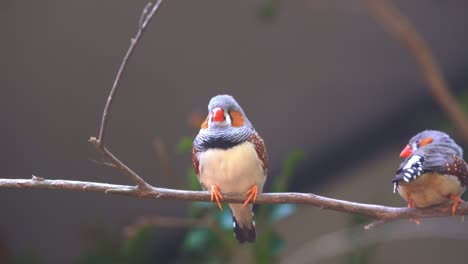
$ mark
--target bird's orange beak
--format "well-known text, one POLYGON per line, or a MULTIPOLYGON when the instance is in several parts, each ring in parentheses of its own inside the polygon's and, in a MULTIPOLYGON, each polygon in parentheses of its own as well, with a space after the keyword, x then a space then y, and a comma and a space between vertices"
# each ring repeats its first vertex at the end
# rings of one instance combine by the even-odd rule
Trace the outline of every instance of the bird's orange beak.
POLYGON ((410 156, 413 152, 411 145, 407 144, 401 152, 400 155, 401 158, 406 158, 410 156))
POLYGON ((212 118, 212 122, 223 122, 225 119, 224 112, 222 108, 216 107, 211 112, 212 118))

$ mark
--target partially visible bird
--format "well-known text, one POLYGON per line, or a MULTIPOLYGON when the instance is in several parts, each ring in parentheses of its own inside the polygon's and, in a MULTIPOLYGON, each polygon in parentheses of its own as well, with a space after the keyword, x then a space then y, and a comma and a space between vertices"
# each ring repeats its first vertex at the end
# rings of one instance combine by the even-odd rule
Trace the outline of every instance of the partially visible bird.
POLYGON ((468 180, 468 166, 463 159, 463 150, 446 134, 442 132, 433 130, 426 130, 414 136, 400 154, 400 157, 406 158, 400 165, 392 182, 394 183, 394 193, 397 189, 399 193, 408 203, 408 207, 428 207, 453 201, 452 210, 452 214, 455 214, 458 204, 464 202, 460 197, 465 190, 468 180))
POLYGON ((258 194, 262 192, 267 175, 268 159, 264 143, 248 119, 244 111, 231 95, 218 95, 211 99, 208 106, 208 115, 194 141, 192 156, 194 169, 203 188, 211 192, 211 201, 217 201, 218 207, 222 210, 221 202, 223 198, 221 192, 243 192, 247 197, 244 204, 229 204, 233 217, 233 225, 236 238, 240 243, 255 241, 256 237, 255 225, 251 202, 255 202, 258 194))

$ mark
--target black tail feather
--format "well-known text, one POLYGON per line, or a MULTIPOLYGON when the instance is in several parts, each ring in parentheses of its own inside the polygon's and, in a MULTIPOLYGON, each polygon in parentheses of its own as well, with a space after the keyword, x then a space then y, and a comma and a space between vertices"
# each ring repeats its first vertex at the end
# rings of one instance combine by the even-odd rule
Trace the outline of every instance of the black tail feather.
POLYGON ((251 225, 245 225, 241 226, 233 216, 233 227, 235 236, 237 240, 241 243, 247 242, 251 243, 255 242, 256 238, 255 222, 253 221, 251 225))

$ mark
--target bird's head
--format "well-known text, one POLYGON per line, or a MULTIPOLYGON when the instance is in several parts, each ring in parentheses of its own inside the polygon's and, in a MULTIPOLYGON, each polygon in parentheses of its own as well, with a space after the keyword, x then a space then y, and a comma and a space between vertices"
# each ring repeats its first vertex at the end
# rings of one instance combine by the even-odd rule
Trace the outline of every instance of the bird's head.
POLYGON ((405 158, 410 156, 418 149, 429 146, 440 146, 447 147, 453 150, 458 156, 462 157, 463 153, 462 149, 445 133, 440 131, 434 130, 426 130, 419 133, 410 139, 409 143, 404 147, 400 154, 400 157, 405 158))
POLYGON ((219 95, 212 98, 209 103, 208 108, 208 115, 207 117, 201 126, 202 129, 209 129, 238 128, 247 126, 248 127, 252 127, 244 112, 240 106, 232 96, 228 95, 219 95))

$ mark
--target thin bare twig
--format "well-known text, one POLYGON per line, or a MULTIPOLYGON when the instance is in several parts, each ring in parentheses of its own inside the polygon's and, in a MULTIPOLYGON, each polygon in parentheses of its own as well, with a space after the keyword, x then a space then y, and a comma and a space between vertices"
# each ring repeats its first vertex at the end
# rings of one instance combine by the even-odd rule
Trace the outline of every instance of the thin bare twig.
POLYGON ((110 152, 105 146, 105 134, 110 113, 111 106, 122 76, 125 71, 128 61, 138 44, 150 21, 160 5, 162 1, 158 0, 153 6, 150 12, 148 13, 149 8, 151 7, 151 3, 148 3, 145 7, 140 18, 138 30, 135 36, 131 40, 130 45, 123 59, 118 71, 111 90, 108 97, 106 105, 103 112, 102 120, 99 134, 99 138, 92 137, 88 141, 93 144, 103 156, 109 160, 114 166, 128 176, 142 189, 147 190, 151 189, 151 185, 150 185, 110 152))
POLYGON ((100 161, 92 159, 90 161, 97 164, 109 167, 116 168, 114 164, 108 162, 100 161))
POLYGON ((163 0, 157 0, 149 14, 147 14, 151 3, 148 3, 145 7, 142 13, 137 33, 131 40, 130 45, 123 59, 118 71, 104 109, 99 135, 97 142, 97 146, 104 146, 105 138, 105 134, 106 130, 111 107, 113 102, 114 97, 116 93, 121 80, 121 78, 125 70, 129 60, 138 44, 140 39, 145 31, 149 22, 150 22, 153 16, 158 9, 162 1, 163 0))
POLYGON ((468 118, 460 105, 452 94, 444 77, 438 65, 427 44, 411 22, 404 16, 392 5, 388 1, 382 0, 364 0, 364 2, 372 14, 384 25, 386 29, 401 41, 408 49, 408 50, 418 63, 430 90, 435 100, 452 121, 455 125, 466 143, 468 143, 468 118))
MULTIPOLYGON (((258 196, 256 203, 261 204, 270 204, 291 203, 309 205, 320 208, 349 213, 364 215, 377 220, 381 220, 390 221, 398 219, 418 218, 448 216, 451 216, 451 206, 445 205, 422 209, 416 208, 407 208, 389 207, 378 205, 358 203, 347 201, 329 198, 309 193, 294 193, 265 193, 258 196)), ((32 179, 0 179, 0 188, 28 188, 69 190, 87 192, 93 192, 109 194, 114 194, 151 199, 194 201, 210 201, 210 194, 205 191, 191 191, 161 188, 158 188, 150 186, 149 189, 142 189, 135 186, 118 185, 102 183, 60 180, 48 180, 36 177, 32 179)), ((223 193, 223 202, 234 203, 242 203, 246 200, 244 194, 238 193, 223 193)), ((458 205, 457 215, 468 215, 468 203, 458 205)))
POLYGON ((146 190, 148 190, 152 188, 152 186, 145 181, 141 177, 128 167, 116 157, 105 147, 99 144, 98 140, 96 138, 92 137, 88 141, 95 146, 100 153, 114 165, 117 169, 121 171, 128 176, 136 183, 139 188, 146 190))

